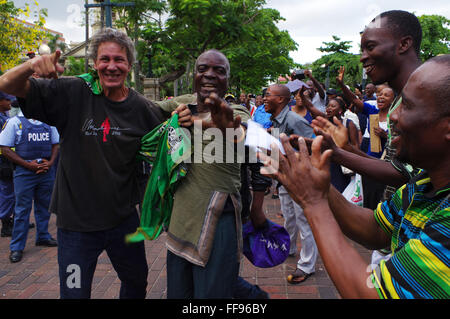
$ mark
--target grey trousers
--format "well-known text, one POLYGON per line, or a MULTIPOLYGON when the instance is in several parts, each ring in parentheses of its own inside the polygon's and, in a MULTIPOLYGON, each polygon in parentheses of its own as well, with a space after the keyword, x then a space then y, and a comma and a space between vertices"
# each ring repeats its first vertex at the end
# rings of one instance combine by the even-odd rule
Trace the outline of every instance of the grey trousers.
POLYGON ((283 186, 279 187, 279 195, 281 208, 285 221, 284 226, 290 237, 290 254, 295 254, 297 251, 297 247, 296 243, 298 234, 300 233, 301 245, 300 256, 296 267, 309 274, 315 272, 315 266, 318 254, 318 250, 314 239, 312 231, 300 205, 293 201, 283 186))

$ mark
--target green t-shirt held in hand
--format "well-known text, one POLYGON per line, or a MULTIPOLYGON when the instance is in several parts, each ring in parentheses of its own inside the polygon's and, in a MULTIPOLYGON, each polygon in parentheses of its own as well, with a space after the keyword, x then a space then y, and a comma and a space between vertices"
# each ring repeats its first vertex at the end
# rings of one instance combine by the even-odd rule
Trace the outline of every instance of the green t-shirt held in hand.
POLYGON ((191 151, 191 147, 190 140, 179 126, 177 113, 169 119, 144 136, 138 158, 146 161, 152 164, 152 169, 143 200, 140 225, 135 233, 126 236, 126 242, 130 243, 141 241, 145 239, 152 240, 156 239, 161 233, 161 231, 169 226, 170 219, 173 205, 173 197, 176 188, 180 181, 187 173, 183 160, 190 157, 191 151))

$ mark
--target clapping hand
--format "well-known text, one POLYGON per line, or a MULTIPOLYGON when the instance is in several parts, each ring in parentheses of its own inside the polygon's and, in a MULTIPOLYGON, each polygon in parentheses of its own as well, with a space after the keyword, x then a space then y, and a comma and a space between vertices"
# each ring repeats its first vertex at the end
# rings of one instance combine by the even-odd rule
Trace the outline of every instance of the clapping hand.
POLYGON ((333 122, 337 125, 333 125, 331 122, 324 118, 319 116, 312 121, 311 125, 313 128, 315 133, 318 135, 328 134, 332 139, 335 145, 341 148, 345 148, 348 144, 349 137, 347 128, 335 117, 333 118, 333 122))
POLYGON ((288 137, 284 134, 281 134, 280 138, 286 154, 285 157, 274 143, 272 146, 272 154, 270 157, 262 153, 258 153, 259 159, 263 162, 264 166, 261 170, 262 174, 278 180, 287 190, 290 196, 305 209, 308 206, 313 206, 322 201, 327 201, 327 197, 330 185, 330 172, 329 168, 332 151, 328 150, 321 152, 323 137, 319 136, 315 138, 311 146, 311 155, 309 155, 308 148, 303 138, 298 138, 299 152, 295 151, 290 144, 288 137))

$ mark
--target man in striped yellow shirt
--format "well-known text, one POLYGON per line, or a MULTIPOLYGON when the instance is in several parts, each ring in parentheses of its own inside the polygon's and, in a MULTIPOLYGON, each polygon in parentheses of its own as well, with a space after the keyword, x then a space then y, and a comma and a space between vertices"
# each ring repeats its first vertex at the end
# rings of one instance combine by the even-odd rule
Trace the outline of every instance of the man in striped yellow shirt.
POLYGON ((421 66, 411 75, 402 92, 402 102, 392 115, 393 128, 397 136, 393 141, 397 149, 396 158, 424 169, 419 175, 396 191, 390 200, 379 204, 375 212, 349 203, 335 188, 330 187, 329 164, 332 150, 321 152, 322 136, 317 137, 312 144, 312 155, 309 156, 305 141, 300 138, 298 154, 290 145, 286 136, 281 138, 287 156, 280 155, 279 163, 275 163, 266 157, 261 156, 266 166, 279 167, 278 172, 271 175, 282 183, 293 199, 301 205, 309 222, 326 269, 343 298, 439 298, 446 299, 450 297, 450 105, 450 54, 433 58, 421 66), (372 271, 344 235, 372 250, 390 246, 392 250, 392 257, 387 261, 383 261, 372 271))

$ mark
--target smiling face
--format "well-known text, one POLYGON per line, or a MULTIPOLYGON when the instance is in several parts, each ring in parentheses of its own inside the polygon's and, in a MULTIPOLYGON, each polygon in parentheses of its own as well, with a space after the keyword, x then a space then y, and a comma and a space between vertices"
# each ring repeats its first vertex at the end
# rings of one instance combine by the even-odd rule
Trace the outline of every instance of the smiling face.
POLYGON ((295 99, 296 105, 297 107, 302 108, 303 104, 301 96, 301 90, 298 90, 295 95, 295 99))
POLYGON ((131 70, 131 66, 128 61, 126 49, 115 42, 104 42, 99 45, 96 59, 94 62, 94 67, 97 71, 100 79, 100 82, 104 90, 111 90, 123 88, 125 85, 125 81, 130 70, 131 70))
POLYGON ((332 119, 335 116, 339 118, 343 112, 343 110, 341 106, 337 100, 335 99, 331 99, 328 104, 326 108, 326 114, 328 119, 332 119))
POLYGON ((371 83, 370 83, 366 85, 365 91, 366 97, 370 98, 371 97, 373 96, 376 90, 376 87, 371 83))
POLYGON ((313 81, 311 80, 309 80, 305 83, 309 86, 310 96, 313 97, 314 97, 317 91, 316 87, 315 86, 313 81))
POLYGON ((255 102, 256 106, 259 106, 264 104, 263 97, 261 95, 257 95, 259 96, 256 96, 256 98, 255 102))
POLYGON ((240 96, 240 101, 241 103, 245 103, 246 101, 246 94, 245 93, 241 93, 240 96))
POLYGON ((263 99, 265 107, 265 111, 273 115, 273 116, 277 116, 281 111, 285 107, 289 100, 289 89, 285 86, 276 84, 269 87, 266 91, 263 99))
POLYGON ((387 87, 383 89, 382 89, 378 95, 377 93, 377 106, 380 111, 388 109, 392 103, 395 97, 394 92, 391 88, 387 87))
POLYGON ((391 142, 395 145, 397 152, 397 156, 400 160, 428 170, 442 166, 442 162, 447 160, 446 154, 448 152, 450 137, 450 117, 445 115, 439 108, 445 107, 445 105, 438 105, 435 94, 432 89, 440 79, 441 82, 448 70, 437 63, 426 63, 412 74, 402 92, 402 103, 391 116, 391 120, 394 125, 394 132, 400 135, 391 142))
POLYGON ((226 93, 228 86, 228 81, 229 65, 225 56, 217 51, 207 51, 199 56, 197 60, 194 80, 195 90, 202 103, 212 93, 216 93, 219 97, 223 98, 226 93))
POLYGON ((377 85, 392 80, 398 74, 397 51, 400 40, 395 36, 391 30, 386 27, 387 19, 383 18, 377 23, 373 22, 366 28, 361 38, 361 48, 362 52, 360 61, 363 63, 366 73, 371 79, 373 83, 377 85))

